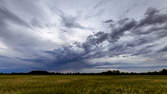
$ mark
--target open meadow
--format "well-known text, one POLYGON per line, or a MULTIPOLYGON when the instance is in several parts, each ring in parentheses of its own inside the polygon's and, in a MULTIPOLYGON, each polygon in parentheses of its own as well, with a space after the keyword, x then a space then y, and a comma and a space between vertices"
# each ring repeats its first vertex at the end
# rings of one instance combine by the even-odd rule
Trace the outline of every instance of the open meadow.
POLYGON ((151 76, 145 75, 127 75, 107 76, 100 76, 94 75, 90 76, 82 75, 71 75, 73 76, 67 75, 0 75, 0 94, 167 94, 167 76, 163 76, 155 75, 151 76))

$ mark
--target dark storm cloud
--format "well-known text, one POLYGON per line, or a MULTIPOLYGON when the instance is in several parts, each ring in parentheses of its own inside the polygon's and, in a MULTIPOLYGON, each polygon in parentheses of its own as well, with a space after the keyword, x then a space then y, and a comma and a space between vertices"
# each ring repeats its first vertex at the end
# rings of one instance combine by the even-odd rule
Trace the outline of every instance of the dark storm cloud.
POLYGON ((102 42, 108 38, 108 34, 103 32, 99 32, 93 35, 88 36, 87 40, 88 44, 90 44, 94 45, 98 44, 102 42))
MULTIPOLYGON (((132 20, 127 18, 119 20, 118 23, 114 24, 113 25, 113 20, 106 20, 105 23, 108 23, 112 25, 111 28, 111 32, 107 33, 109 34, 105 33, 109 36, 105 38, 107 39, 105 40, 108 40, 112 42, 113 40, 113 42, 118 40, 119 38, 119 37, 123 36, 125 32, 130 31, 130 32, 139 34, 139 33, 143 34, 147 34, 153 32, 157 32, 163 30, 167 30, 166 25, 165 25, 161 27, 157 26, 163 24, 167 24, 167 14, 165 14, 159 13, 159 10, 153 8, 149 8, 145 14, 145 17, 139 21, 137 21, 133 19, 132 20), (145 31, 144 29, 143 31, 144 25, 145 27, 148 26, 152 26, 151 28, 145 31), (146 32, 143 32, 144 31, 146 32)), ((104 33, 100 33, 99 32, 99 37, 95 39, 94 40, 94 41, 99 40, 102 38, 102 40, 104 39, 104 38, 100 36, 100 35, 104 35, 104 33)), ((160 33, 166 33, 166 31, 162 32, 160 33)), ((97 34, 93 35, 96 36, 96 35, 97 34)), ((100 41, 102 42, 103 42, 103 41, 100 41)))
MULTIPOLYGON (((98 58, 108 56, 112 57, 118 55, 125 54, 129 54, 130 52, 133 56, 147 54, 153 51, 150 50, 150 48, 157 46, 156 45, 152 45, 144 46, 146 47, 139 50, 134 50, 136 46, 143 45, 149 43, 151 43, 151 40, 146 39, 148 38, 152 38, 152 35, 147 35, 150 33, 144 33, 142 34, 148 37, 139 37, 141 36, 135 33, 138 38, 133 42, 121 44, 117 44, 118 40, 123 36, 125 32, 129 32, 130 31, 132 33, 137 32, 137 29, 141 29, 138 32, 144 28, 143 25, 153 25, 157 22, 159 24, 166 24, 165 20, 164 22, 162 22, 158 21, 159 17, 155 18, 153 22, 148 24, 147 20, 148 20, 147 16, 153 13, 153 12, 148 13, 149 9, 146 14, 145 18, 141 19, 140 21, 136 21, 133 19, 123 19, 114 24, 115 25, 111 28, 111 32, 102 32, 102 31, 88 37, 85 43, 79 45, 78 47, 84 49, 84 52, 80 53, 78 53, 74 51, 69 49, 71 47, 68 47, 64 49, 60 49, 53 51, 46 51, 46 53, 48 53, 57 59, 52 61, 55 62, 50 65, 55 66, 59 66, 55 68, 62 68, 63 67, 65 69, 72 68, 68 66, 76 65, 74 64, 82 65, 81 69, 87 67, 94 67, 84 62, 86 62, 85 59, 98 58), (110 44, 110 45, 107 51, 103 51, 104 48, 100 46, 98 46, 104 42, 104 41, 108 41, 110 44)), ((157 29, 153 31, 156 32, 157 32, 162 29, 162 28, 166 30, 166 28, 162 27, 161 29, 157 26, 155 24, 155 26, 151 28, 157 29)), ((164 15, 166 14, 159 14, 161 13, 157 14, 160 16, 164 15)), ((153 40, 158 40, 160 37, 158 39, 156 38, 153 40)), ((149 32, 151 30, 149 30, 145 32, 149 32)))
MULTIPOLYGON (((161 47, 159 43, 164 43, 163 38, 166 38, 167 34, 167 14, 160 11, 154 8, 149 8, 146 12, 143 18, 136 20, 128 17, 123 19, 113 20, 106 17, 115 13, 112 10, 111 13, 105 14, 106 9, 109 9, 109 6, 104 5, 112 0, 101 0, 97 3, 92 3, 93 7, 93 11, 86 7, 80 6, 79 7, 73 4, 73 1, 66 3, 64 1, 62 6, 57 0, 56 2, 52 7, 47 5, 47 2, 54 3, 50 1, 39 1, 41 0, 34 1, 32 0, 12 1, 3 0, 0 5, 0 42, 3 48, 4 45, 8 51, 4 55, 0 56, 0 70, 5 71, 5 70, 12 71, 20 71, 38 69, 53 71, 79 71, 86 68, 94 68, 99 65, 118 65, 110 68, 124 69, 128 69, 128 67, 135 67, 139 65, 130 66, 126 66, 127 62, 106 62, 98 64, 95 64, 90 61, 95 58, 102 58, 107 57, 112 58, 124 54, 129 54, 133 56, 144 56, 148 54, 166 52, 166 45, 161 47), (86 41, 79 42, 73 43, 74 41, 63 40, 63 36, 71 37, 70 32, 61 32, 62 30, 67 31, 71 31, 74 29, 81 29, 81 31, 87 31, 82 34, 88 35, 95 31, 91 31, 91 28, 83 26, 87 23, 91 25, 97 30, 96 27, 100 24, 97 22, 101 20, 105 22, 103 23, 108 27, 106 31, 100 31, 87 37, 86 41), (99 15, 103 16, 109 20, 104 21, 104 19, 98 18, 99 15), (80 15, 78 12, 79 11, 86 11, 87 12, 80 15), (87 17, 91 16, 88 22, 83 16, 87 17), (83 10, 78 10, 76 9, 82 7, 83 7, 83 10), (74 12, 70 10, 74 10, 78 11, 77 12, 72 13, 74 12), (5 57, 9 54, 12 57, 5 57), (71 9, 68 10, 69 5, 71 9), (61 36, 62 40, 58 38, 61 36), (61 44, 56 44, 57 42, 61 44), (56 8, 52 8, 56 6, 56 8), (58 6, 61 8, 57 8, 58 6)), ((77 41, 79 35, 77 32, 75 41, 77 41)), ((129 7, 126 12, 130 11, 131 7, 129 7)), ((134 8, 134 4, 132 7, 134 8)))
POLYGON ((5 56, 0 56, 0 71, 3 72, 8 72, 6 73, 13 72, 18 72, 23 71, 21 72, 26 72, 30 71, 32 67, 29 63, 25 63, 25 62, 20 60, 16 58, 5 56))
MULTIPOLYGON (((0 41, 1 41, 6 44, 6 46, 10 49, 14 50, 16 52, 15 55, 18 58, 16 59, 11 59, 3 57, 1 58, 4 58, 0 60, 1 62, 5 62, 10 65, 11 62, 16 62, 16 64, 19 64, 19 62, 32 62, 35 64, 33 68, 39 69, 46 69, 46 70, 50 68, 53 69, 62 70, 66 68, 63 66, 67 66, 73 68, 74 68, 74 66, 70 64, 78 65, 78 67, 75 67, 77 68, 89 66, 85 63, 80 63, 84 61, 83 56, 82 58, 83 53, 78 53, 74 51, 67 47, 62 47, 62 49, 58 49, 51 51, 47 51, 41 52, 42 45, 45 44, 44 42, 39 39, 33 34, 36 32, 31 31, 31 28, 29 28, 29 24, 16 15, 5 7, 1 7, 0 10, 0 23, 1 27, 0 34, 0 41), (41 54, 48 54, 45 56, 41 56, 41 54), (19 56, 18 52, 19 53, 24 56, 19 56), (40 66, 41 68, 38 67, 38 65, 42 65, 44 66, 40 66), (11 26, 17 26, 17 28, 13 27, 11 26), (32 58, 27 58, 29 57, 34 57, 32 58), (6 61, 4 60, 7 59, 6 61), (38 64, 37 66, 35 65, 38 64)), ((64 14, 62 16, 61 14, 62 21, 65 27, 69 28, 77 28, 86 29, 77 22, 77 18, 72 16, 68 16, 64 14)), ((33 28, 37 26, 35 25, 40 25, 40 22, 34 18, 34 20, 31 25, 31 22, 30 24, 32 27, 33 28)), ((17 67, 21 70, 22 70, 21 66, 15 66, 17 67)), ((50 43, 48 42, 48 40, 46 44, 50 43)), ((11 68, 14 70, 15 70, 15 68, 11 68)), ((31 69, 30 65, 29 68, 30 69, 31 69)))
POLYGON ((160 11, 154 8, 149 8, 145 14, 145 18, 141 20, 138 26, 139 27, 149 25, 153 25, 166 23, 167 19, 167 14, 161 14, 158 12, 160 11))
MULTIPOLYGON (((109 51, 113 53, 108 54, 108 55, 115 54, 113 55, 118 55, 124 53, 129 50, 133 51, 132 49, 137 46, 146 44, 151 43, 160 39, 167 36, 167 27, 166 29, 167 21, 167 14, 162 13, 161 14, 159 10, 153 8, 149 8, 146 12, 145 15, 146 16, 138 21, 133 19, 127 19, 129 18, 122 19, 117 22, 113 22, 113 20, 106 20, 105 22, 106 24, 110 24, 110 32, 102 32, 102 31, 88 37, 86 42, 84 44, 83 42, 83 47, 85 50, 90 52, 95 50, 96 52, 97 46, 98 44, 102 44, 105 41, 107 41, 113 46, 109 47, 109 51), (135 35, 137 37, 132 41, 134 42, 130 42, 119 45, 117 43, 120 38, 123 37, 125 32, 130 32, 130 33, 135 35), (144 29, 148 27, 150 26, 150 28, 145 30, 144 29), (160 27, 158 26, 163 25, 160 27), (112 44, 115 43, 114 45, 112 44)), ((136 51, 135 49, 133 53, 137 55, 142 54, 144 54, 152 52, 153 51, 149 49, 152 47, 156 46, 158 45, 150 45, 146 46, 140 50, 136 51)), ((96 53, 92 55, 96 56, 96 53)), ((107 55, 107 51, 106 53, 106 54, 103 55, 107 55)), ((103 49, 102 47, 101 49, 103 49)))
POLYGON ((130 30, 136 26, 136 21, 134 20, 128 20, 124 22, 121 22, 121 24, 122 26, 118 28, 113 29, 112 31, 114 31, 108 36, 110 36, 109 41, 114 42, 112 41, 116 41, 121 37, 121 35, 122 37, 125 32, 130 30), (123 23, 123 24, 122 25, 122 23, 123 23))
MULTIPOLYGON (((125 32, 130 30, 134 28, 136 26, 137 22, 134 20, 130 20, 126 18, 127 19, 123 19, 121 20, 117 23, 116 24, 117 25, 119 26, 117 27, 116 28, 114 23, 113 25, 112 23, 113 26, 109 29, 111 29, 111 32, 107 33, 109 32, 105 33, 107 32, 99 32, 95 34, 90 36, 87 38, 87 42, 85 43, 95 45, 95 44, 99 44, 105 41, 108 41, 112 43, 117 41, 120 37, 124 35, 125 32)), ((108 19, 107 22, 108 24, 108 19)))
MULTIPOLYGON (((96 66, 95 64, 93 65, 89 64, 88 60, 94 58, 100 58, 106 56, 112 57, 115 56, 123 54, 131 54, 135 56, 146 54, 151 52, 153 51, 149 49, 156 46, 157 45, 153 45, 143 46, 145 47, 138 50, 134 49, 141 45, 152 43, 153 40, 158 40, 162 38, 157 36, 162 34, 160 33, 163 33, 164 37, 165 37, 167 33, 164 33, 167 28, 166 27, 166 26, 159 27, 159 25, 164 24, 166 24, 166 20, 167 20, 166 14, 161 14, 158 10, 151 8, 152 9, 148 9, 146 13, 144 18, 139 20, 139 21, 132 19, 127 18, 119 20, 118 22, 106 21, 106 24, 112 24, 109 32, 104 32, 102 31, 89 36, 88 37, 85 43, 79 43, 78 42, 77 47, 84 50, 81 52, 76 51, 71 48, 71 46, 65 46, 61 48, 53 50, 44 51, 45 54, 48 54, 44 57, 40 57, 33 59, 22 59, 25 61, 29 61, 42 64, 44 69, 57 70, 57 71, 70 70, 76 71, 80 69, 88 68, 92 68, 96 66), (123 37, 124 37, 126 32, 129 32, 134 35, 138 37, 131 42, 128 42, 120 43, 119 39, 123 37), (105 42, 103 41, 107 41, 109 44, 106 51, 102 51, 107 47, 101 47, 100 45, 105 42), (146 29, 144 34, 139 32, 143 32, 144 28, 148 26, 151 26, 151 28, 147 30, 146 29), (141 35, 145 35, 142 38, 141 35), (153 37, 155 34, 157 37, 153 37)), ((76 25, 75 21, 76 19, 72 17, 68 18, 69 17, 66 18, 62 17, 63 21, 66 25, 66 27, 70 28, 75 27, 81 28, 82 27, 76 25)), ((118 66, 117 69, 122 68, 124 69, 126 66, 120 67, 122 66, 118 66)))
POLYGON ((59 49, 52 50, 46 51, 43 52, 46 54, 47 54, 45 57, 41 57, 33 59, 20 59, 22 60, 30 62, 38 63, 45 67, 40 68, 42 69, 49 70, 54 70, 58 71, 69 70, 69 69, 73 71, 79 71, 79 69, 91 67, 93 66, 88 64, 85 61, 86 58, 87 60, 87 57, 84 57, 85 53, 86 52, 82 52, 78 53, 78 51, 75 51, 68 46, 69 47, 63 47, 59 49))

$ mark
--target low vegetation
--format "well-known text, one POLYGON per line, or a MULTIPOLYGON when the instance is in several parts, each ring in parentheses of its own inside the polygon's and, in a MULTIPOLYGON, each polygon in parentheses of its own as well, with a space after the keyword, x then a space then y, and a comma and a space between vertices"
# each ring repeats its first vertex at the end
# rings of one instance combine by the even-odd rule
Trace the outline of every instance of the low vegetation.
POLYGON ((0 75, 0 94, 166 94, 167 92, 167 76, 163 75, 0 75))

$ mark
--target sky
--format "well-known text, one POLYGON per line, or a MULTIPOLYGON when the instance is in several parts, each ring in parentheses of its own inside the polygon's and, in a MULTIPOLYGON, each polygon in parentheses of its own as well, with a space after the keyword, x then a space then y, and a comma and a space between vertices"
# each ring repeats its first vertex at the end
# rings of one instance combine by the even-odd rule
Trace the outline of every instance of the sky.
POLYGON ((33 70, 44 70, 52 72, 100 72, 110 70, 119 70, 125 72, 135 72, 156 71, 167 67, 167 0, 0 0, 0 72, 27 72, 33 70))

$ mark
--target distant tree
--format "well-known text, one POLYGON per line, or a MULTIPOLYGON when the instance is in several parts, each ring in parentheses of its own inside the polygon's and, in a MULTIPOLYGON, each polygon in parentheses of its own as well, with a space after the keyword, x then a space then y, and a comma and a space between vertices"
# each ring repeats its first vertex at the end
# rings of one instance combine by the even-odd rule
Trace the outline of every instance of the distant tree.
POLYGON ((167 74, 167 69, 163 69, 158 73, 163 74, 167 74))
POLYGON ((51 74, 49 72, 45 71, 35 70, 37 71, 32 71, 27 74, 37 74, 41 75, 46 74, 51 74))
POLYGON ((120 71, 118 70, 110 70, 106 72, 102 72, 102 74, 107 75, 116 75, 120 74, 120 71))

